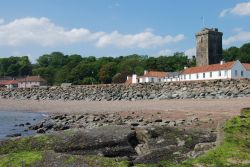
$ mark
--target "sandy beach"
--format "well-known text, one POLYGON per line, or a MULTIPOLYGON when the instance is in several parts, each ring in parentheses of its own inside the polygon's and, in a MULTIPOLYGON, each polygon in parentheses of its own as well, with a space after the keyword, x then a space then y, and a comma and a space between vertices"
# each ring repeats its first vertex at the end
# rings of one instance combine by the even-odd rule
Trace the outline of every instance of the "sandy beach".
POLYGON ((239 114, 240 110, 246 107, 250 107, 250 98, 236 98, 234 99, 192 99, 180 100, 182 99, 174 100, 152 100, 130 101, 109 101, 101 102, 93 101, 89 102, 83 101, 55 101, 43 100, 39 101, 33 100, 18 100, 0 99, 0 111, 29 111, 33 112, 56 113, 84 113, 89 112, 93 113, 106 112, 118 112, 123 115, 124 114, 133 112, 139 115, 147 115, 147 116, 161 112, 161 114, 167 117, 172 118, 184 118, 188 115, 190 116, 191 114, 195 115, 199 117, 205 117, 210 114, 214 118, 227 118, 232 117, 239 114))

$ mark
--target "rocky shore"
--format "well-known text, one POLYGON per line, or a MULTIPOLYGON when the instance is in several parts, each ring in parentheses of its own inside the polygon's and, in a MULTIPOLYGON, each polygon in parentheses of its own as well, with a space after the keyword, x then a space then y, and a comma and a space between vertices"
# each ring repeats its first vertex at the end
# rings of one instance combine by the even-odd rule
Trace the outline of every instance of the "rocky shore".
MULTIPOLYGON (((130 165, 141 164, 146 164, 157 163, 163 160, 169 160, 175 162, 180 162, 191 157, 196 157, 202 154, 206 151, 214 147, 217 137, 217 131, 214 127, 214 119, 209 119, 205 121, 191 115, 189 119, 181 120, 168 120, 161 117, 161 113, 156 117, 146 118, 136 115, 132 111, 131 115, 123 116, 118 113, 114 113, 92 114, 88 113, 82 114, 54 114, 37 124, 31 125, 27 123, 24 125, 31 130, 36 130, 42 138, 45 136, 46 140, 32 136, 25 139, 26 142, 30 140, 30 143, 25 143, 28 145, 32 144, 31 149, 39 149, 53 150, 49 154, 62 154, 82 156, 93 155, 100 157, 115 158, 119 161, 127 161, 130 165), (210 128, 201 128, 205 126, 210 128)), ((0 147, 10 149, 13 144, 14 150, 19 148, 18 144, 23 139, 19 137, 0 142, 0 147)), ((5 154, 4 149, 0 149, 0 154, 5 154)))
POLYGON ((73 86, 64 88, 55 86, 47 88, 17 89, 0 89, 0 98, 5 99, 22 99, 45 100, 71 100, 94 101, 107 101, 124 100, 129 101, 134 100, 157 99, 201 99, 205 98, 210 99, 233 98, 244 97, 250 97, 250 79, 245 79, 243 80, 220 80, 208 81, 186 82, 156 83, 135 84, 129 85, 120 84, 104 85, 75 86, 73 86))

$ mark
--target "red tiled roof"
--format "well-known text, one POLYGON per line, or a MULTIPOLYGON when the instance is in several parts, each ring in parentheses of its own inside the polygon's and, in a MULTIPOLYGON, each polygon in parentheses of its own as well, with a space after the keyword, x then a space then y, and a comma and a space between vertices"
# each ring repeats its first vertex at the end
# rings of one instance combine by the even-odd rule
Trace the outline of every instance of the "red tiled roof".
POLYGON ((46 82, 45 79, 41 78, 43 77, 37 76, 27 76, 27 77, 20 80, 20 82, 46 82))
POLYGON ((216 64, 204 66, 198 67, 194 67, 188 68, 184 70, 183 69, 183 74, 201 73, 202 72, 216 71, 221 70, 227 70, 229 69, 234 65, 235 61, 231 61, 233 62, 229 62, 222 64, 216 64))
POLYGON ((250 64, 248 63, 242 63, 243 65, 246 69, 246 70, 250 71, 250 64))
POLYGON ((16 84, 17 86, 18 82, 17 80, 6 80, 2 82, 1 81, 1 85, 11 85, 16 84))
POLYGON ((145 77, 157 77, 162 78, 167 76, 167 72, 154 71, 150 71, 148 72, 144 75, 142 76, 145 77))

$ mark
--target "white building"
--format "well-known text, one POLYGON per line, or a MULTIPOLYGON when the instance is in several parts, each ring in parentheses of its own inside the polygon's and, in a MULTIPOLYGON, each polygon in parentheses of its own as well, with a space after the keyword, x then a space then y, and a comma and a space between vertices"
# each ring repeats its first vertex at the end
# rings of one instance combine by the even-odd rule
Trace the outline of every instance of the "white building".
POLYGON ((166 81, 165 79, 167 75, 167 72, 153 71, 146 71, 145 69, 144 74, 143 76, 138 76, 135 74, 132 75, 132 78, 131 83, 146 83, 150 82, 155 83, 165 82, 166 81))
POLYGON ((250 64, 242 63, 241 62, 237 60, 238 61, 227 62, 221 61, 221 63, 219 64, 215 64, 197 67, 184 68, 184 70, 180 72, 167 72, 149 71, 148 73, 146 70, 143 76, 132 75, 132 77, 128 77, 128 81, 131 83, 139 83, 152 82, 156 83, 163 82, 187 81, 209 80, 224 79, 235 79, 250 78, 250 64))
POLYGON ((240 61, 236 61, 224 63, 222 60, 220 64, 216 64, 198 67, 193 67, 184 69, 179 77, 180 79, 180 81, 186 81, 205 80, 225 79, 233 79, 250 78, 249 72, 250 74, 249 64, 247 64, 243 65, 240 61))
POLYGON ((26 78, 19 80, 18 84, 18 88, 33 88, 42 86, 46 86, 47 84, 46 85, 46 80, 39 76, 27 76, 26 78))

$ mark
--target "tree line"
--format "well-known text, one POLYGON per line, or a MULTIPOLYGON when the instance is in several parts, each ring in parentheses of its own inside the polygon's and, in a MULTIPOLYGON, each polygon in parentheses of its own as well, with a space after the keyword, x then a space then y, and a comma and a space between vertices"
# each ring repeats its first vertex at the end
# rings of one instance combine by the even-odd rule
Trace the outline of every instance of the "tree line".
MULTIPOLYGON (((139 55, 135 54, 126 56, 112 57, 105 57, 97 58, 93 56, 85 57, 76 54, 72 55, 65 55, 60 52, 53 52, 50 54, 44 54, 38 58, 35 64, 31 64, 27 56, 19 57, 0 58, 0 77, 7 76, 14 77, 32 75, 39 75, 46 79, 49 85, 60 85, 61 83, 84 84, 95 84, 102 83, 106 84, 113 83, 122 83, 126 81, 127 76, 132 74, 143 75, 144 70, 152 70, 172 72, 182 70, 185 66, 190 67, 195 66, 195 57, 189 58, 182 52, 175 53, 171 56, 150 57, 146 55, 139 55)), ((229 48, 223 51, 223 56, 226 61, 239 60, 246 63, 250 63, 250 43, 249 43, 239 47, 241 48, 233 47, 229 48)))

